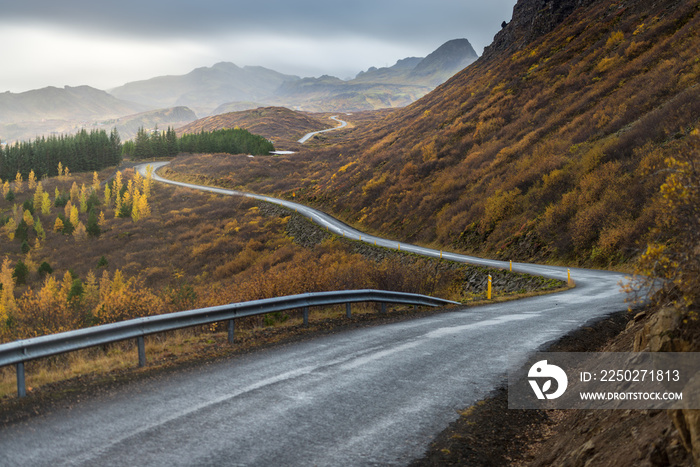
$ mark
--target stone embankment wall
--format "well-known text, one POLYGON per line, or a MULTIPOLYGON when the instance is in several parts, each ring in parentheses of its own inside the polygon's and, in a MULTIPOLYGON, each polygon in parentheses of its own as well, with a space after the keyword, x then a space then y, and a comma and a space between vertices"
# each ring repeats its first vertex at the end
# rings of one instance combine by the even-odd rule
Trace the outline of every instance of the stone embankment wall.
MULTIPOLYGON (((464 273, 461 288, 461 295, 466 299, 484 297, 487 289, 488 275, 492 276, 492 290, 494 295, 536 292, 556 289, 565 285, 562 281, 527 274, 513 273, 507 270, 495 269, 441 260, 427 260, 439 263, 439 268, 461 269, 464 273)), ((380 261, 391 258, 398 258, 403 262, 413 262, 427 259, 417 255, 398 251, 365 243, 340 238, 328 232, 301 215, 280 206, 261 202, 259 205, 261 213, 272 216, 289 216, 286 232, 296 243, 309 248, 336 237, 337 241, 347 242, 352 252, 360 254, 369 259, 380 261)))

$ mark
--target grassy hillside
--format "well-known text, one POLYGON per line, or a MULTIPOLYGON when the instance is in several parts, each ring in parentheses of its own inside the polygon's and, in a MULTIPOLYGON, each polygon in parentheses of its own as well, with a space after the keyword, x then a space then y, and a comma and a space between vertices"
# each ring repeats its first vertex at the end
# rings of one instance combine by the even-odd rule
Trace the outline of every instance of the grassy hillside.
POLYGON ((654 174, 663 167, 664 158, 677 152, 697 126, 700 113, 700 65, 699 10, 696 2, 684 2, 670 10, 668 1, 652 10, 642 2, 626 2, 627 8, 618 8, 609 0, 578 11, 552 33, 518 51, 506 53, 472 67, 407 110, 394 115, 386 130, 358 154, 354 165, 332 179, 322 191, 309 184, 308 197, 319 196, 339 211, 349 208, 360 214, 353 219, 410 239, 456 244, 509 256, 572 256, 602 264, 626 259, 635 255, 635 242, 645 234, 654 217, 653 197, 661 181, 654 174), (327 193, 343 193, 340 199, 330 201, 327 193))
POLYGON ((212 131, 224 128, 231 128, 240 127, 273 141, 276 146, 285 149, 294 146, 297 140, 310 132, 332 127, 334 122, 305 113, 298 112, 282 107, 262 107, 257 109, 226 113, 203 118, 181 127, 176 130, 177 134, 198 133, 202 131, 212 131))
MULTIPOLYGON (((306 292, 369 288, 415 292, 465 300, 484 298, 486 274, 495 274, 494 296, 500 297, 528 291, 560 287, 560 282, 420 258, 413 255, 362 245, 331 235, 293 212, 244 198, 228 197, 150 182, 127 168, 106 187, 99 185, 115 171, 46 178, 39 184, 13 184, 13 197, 0 198, 0 342, 161 313, 306 292)), ((217 159, 227 160, 236 157, 224 154, 198 156, 199 163, 215 167, 217 159)), ((243 320, 242 327, 274 323, 280 316, 243 320)), ((178 163, 191 165, 186 157, 178 163)))
POLYGON ((656 215, 656 196, 663 179, 664 159, 680 152, 698 152, 697 133, 700 110, 700 37, 700 9, 695 1, 667 1, 657 2, 600 0, 575 10, 562 24, 523 47, 506 49, 480 60, 410 107, 392 112, 384 120, 354 134, 355 141, 279 163, 279 170, 305 175, 261 179, 248 176, 244 169, 235 174, 231 183, 261 191, 292 195, 322 206, 352 222, 411 241, 448 245, 469 251, 512 259, 565 259, 591 265, 612 265, 634 258, 656 215), (305 170, 288 168, 296 163, 305 170))

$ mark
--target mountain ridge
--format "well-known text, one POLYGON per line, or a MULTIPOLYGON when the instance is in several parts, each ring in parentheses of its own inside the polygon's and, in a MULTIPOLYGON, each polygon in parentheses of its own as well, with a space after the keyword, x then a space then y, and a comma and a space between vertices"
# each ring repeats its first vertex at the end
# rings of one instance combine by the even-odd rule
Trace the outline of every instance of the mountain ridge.
POLYGON ((240 67, 230 62, 219 62, 209 67, 199 67, 184 75, 168 75, 127 83, 110 91, 116 97, 139 102, 154 107, 188 106, 201 115, 211 114, 219 107, 236 106, 238 102, 258 102, 264 106, 282 106, 311 111, 357 111, 408 105, 478 58, 471 45, 467 39, 457 39, 444 44, 426 58, 409 57, 401 60, 391 67, 377 69, 373 67, 350 80, 345 80, 329 75, 302 78, 292 75, 286 75, 261 66, 248 66, 240 67))
POLYGON ((325 76, 289 82, 280 87, 275 101, 280 105, 289 104, 301 109, 318 112, 335 111, 352 111, 375 110, 380 108, 401 107, 408 105, 423 96, 461 70, 475 61, 479 57, 467 39, 454 39, 443 44, 425 58, 409 57, 398 61, 393 66, 381 68, 372 67, 366 71, 358 73, 354 79, 346 80, 325 76))
POLYGON ((298 77, 284 74, 262 67, 241 67, 229 62, 219 62, 210 67, 199 67, 184 75, 169 75, 131 82, 111 90, 112 95, 127 100, 135 100, 156 108, 178 106, 187 106, 199 112, 206 113, 210 110, 230 101, 255 101, 265 98, 286 81, 298 79, 298 77))
POLYGON ((120 99, 104 91, 85 85, 72 87, 68 86, 61 88, 52 86, 20 93, 5 92, 0 94, 0 123, 10 123, 40 119, 64 119, 69 116, 77 119, 88 120, 96 117, 115 116, 126 113, 134 113, 145 110, 146 107, 140 104, 120 99), (71 105, 70 115, 68 115, 67 105, 71 105))

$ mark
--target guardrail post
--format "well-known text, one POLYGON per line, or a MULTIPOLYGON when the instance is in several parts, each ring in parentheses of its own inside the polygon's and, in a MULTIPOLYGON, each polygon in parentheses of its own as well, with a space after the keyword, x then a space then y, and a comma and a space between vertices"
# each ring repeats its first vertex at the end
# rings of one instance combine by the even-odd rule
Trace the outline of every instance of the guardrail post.
POLYGON ((385 302, 381 302, 380 313, 385 314, 386 312, 386 304, 385 302))
POLYGON ((26 388, 25 375, 24 362, 20 362, 16 364, 17 389, 18 397, 22 398, 26 396, 26 388))
POLYGON ((138 364, 139 367, 143 367, 147 364, 146 363, 145 344, 144 337, 142 336, 138 336, 137 338, 138 356, 139 363, 138 364))
POLYGON ((349 303, 346 303, 346 316, 347 318, 351 318, 351 303, 347 302, 349 303))
POLYGON ((308 326, 309 308, 310 307, 306 306, 303 309, 303 324, 304 326, 308 326))
POLYGON ((235 320, 232 319, 228 321, 228 343, 233 345, 234 341, 235 321, 235 320))

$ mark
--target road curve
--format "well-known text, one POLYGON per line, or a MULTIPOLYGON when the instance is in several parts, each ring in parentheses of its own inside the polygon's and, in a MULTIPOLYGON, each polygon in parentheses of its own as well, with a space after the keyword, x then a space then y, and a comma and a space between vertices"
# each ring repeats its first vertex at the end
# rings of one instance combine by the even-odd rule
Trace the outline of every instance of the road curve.
POLYGON ((336 130, 343 128, 347 126, 347 122, 339 119, 336 115, 329 118, 341 123, 336 127, 332 128, 308 133, 300 139, 299 138, 298 143, 304 144, 311 138, 317 134, 323 133, 336 130))
MULTIPOLYGON (((624 276, 612 272, 575 269, 571 271, 578 287, 561 293, 462 310, 384 326, 360 329, 252 353, 155 379, 131 383, 127 387, 22 423, 0 427, 0 465, 339 465, 404 465, 422 454, 433 437, 459 416, 455 411, 482 398, 505 379, 508 368, 523 362, 530 352, 593 319, 627 308, 617 282, 624 276)), ((294 208, 337 233, 388 247, 436 257, 439 251, 367 236, 318 211, 291 202, 210 187, 195 187, 215 193, 246 196, 294 208)), ((516 270, 565 279, 566 268, 514 263, 516 270)), ((443 258, 504 268, 506 263, 447 253, 443 258)), ((156 176, 156 180, 182 186, 195 186, 168 181, 156 176)))

